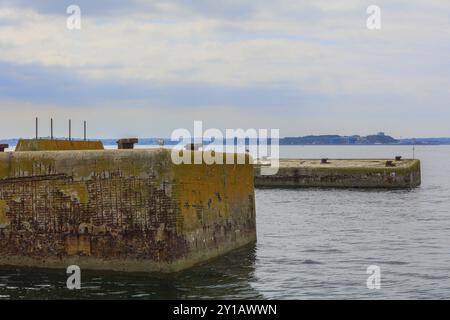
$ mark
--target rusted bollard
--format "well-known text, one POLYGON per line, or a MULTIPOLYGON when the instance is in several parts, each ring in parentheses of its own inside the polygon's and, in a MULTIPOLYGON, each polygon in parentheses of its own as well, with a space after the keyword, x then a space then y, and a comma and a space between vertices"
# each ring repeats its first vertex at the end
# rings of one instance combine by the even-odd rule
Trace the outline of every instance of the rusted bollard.
POLYGON ((199 151, 202 146, 201 144, 197 144, 191 143, 192 144, 187 144, 185 147, 186 150, 195 151, 199 151))
POLYGON ((395 163, 394 165, 393 161, 389 160, 387 161, 386 162, 386 167, 395 167, 395 163))
POLYGON ((136 138, 128 138, 124 139, 120 139, 117 141, 118 147, 118 149, 134 149, 134 144, 138 143, 139 140, 136 138))

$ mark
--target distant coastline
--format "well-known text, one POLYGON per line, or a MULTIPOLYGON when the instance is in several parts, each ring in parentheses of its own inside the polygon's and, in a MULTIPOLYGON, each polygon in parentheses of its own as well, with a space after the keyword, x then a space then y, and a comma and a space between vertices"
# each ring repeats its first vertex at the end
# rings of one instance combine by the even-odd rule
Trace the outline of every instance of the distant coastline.
MULTIPOLYGON (((350 136, 332 135, 313 135, 294 137, 284 137, 279 139, 279 144, 282 145, 360 145, 450 145, 450 137, 415 138, 405 138, 397 139, 383 133, 380 133, 372 135, 364 136, 354 135, 350 136)), ((173 141, 169 138, 139 138, 139 145, 159 145, 162 139, 165 145, 174 145, 178 144, 178 141, 173 141)), ((0 144, 9 144, 10 147, 16 146, 18 138, 12 138, 10 139, 0 139, 0 144)), ((97 139, 102 141, 104 145, 109 146, 116 145, 117 139, 97 139)), ((211 141, 204 141, 205 145, 211 141)), ((246 141, 248 144, 248 139, 246 141)))

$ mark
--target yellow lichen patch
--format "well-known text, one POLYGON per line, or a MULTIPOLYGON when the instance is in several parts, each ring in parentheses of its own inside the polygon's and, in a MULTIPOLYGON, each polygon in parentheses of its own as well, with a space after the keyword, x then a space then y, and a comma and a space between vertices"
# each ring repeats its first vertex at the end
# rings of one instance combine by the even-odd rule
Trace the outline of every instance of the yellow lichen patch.
POLYGON ((11 153, 0 153, 0 179, 9 177, 10 172, 10 165, 11 153))
POLYGON ((10 224, 10 222, 6 214, 9 209, 9 208, 5 200, 0 200, 0 228, 5 228, 9 226, 10 224))
POLYGON ((178 228, 184 231, 192 231, 201 228, 206 225, 220 224, 225 225, 227 221, 244 218, 247 213, 242 211, 242 208, 248 208, 250 199, 254 196, 253 175, 253 166, 250 164, 213 164, 209 165, 204 163, 202 164, 188 164, 174 165, 175 179, 175 187, 176 197, 179 202, 179 206, 181 215, 181 219, 177 219, 178 223, 178 228))
POLYGON ((71 199, 77 201, 82 204, 87 204, 89 199, 89 195, 85 183, 81 182, 74 182, 72 183, 59 186, 59 190, 64 194, 71 197, 71 199))
POLYGON ((9 176, 12 177, 30 176, 45 175, 52 174, 54 170, 54 165, 55 159, 49 157, 44 154, 30 152, 32 153, 13 153, 10 160, 9 169, 9 176))
POLYGON ((12 177, 26 176, 33 175, 33 166, 34 160, 30 157, 22 158, 12 157, 10 163, 10 170, 9 175, 12 177))

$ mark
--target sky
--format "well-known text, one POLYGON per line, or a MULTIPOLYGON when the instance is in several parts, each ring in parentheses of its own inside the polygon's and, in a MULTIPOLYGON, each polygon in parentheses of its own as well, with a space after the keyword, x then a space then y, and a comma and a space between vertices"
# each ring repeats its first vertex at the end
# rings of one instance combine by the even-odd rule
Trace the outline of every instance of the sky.
POLYGON ((88 136, 97 138, 138 137, 169 137, 177 127, 193 131, 193 120, 202 120, 204 128, 280 129, 280 136, 299 136, 313 134, 365 135, 383 131, 398 138, 415 137, 450 136, 450 0, 313 0, 309 1, 271 0, 246 1, 242 0, 215 1, 207 0, 96 0, 33 0, 0 0, 0 139, 34 136, 35 117, 40 117, 40 135, 49 135, 50 118, 54 118, 56 136, 68 136, 68 119, 72 119, 73 135, 82 137, 83 120, 88 121, 88 136), (381 8, 381 30, 369 30, 365 24, 369 16, 366 11, 371 4, 381 8), (81 30, 67 29, 67 8, 77 4, 81 10, 81 30))

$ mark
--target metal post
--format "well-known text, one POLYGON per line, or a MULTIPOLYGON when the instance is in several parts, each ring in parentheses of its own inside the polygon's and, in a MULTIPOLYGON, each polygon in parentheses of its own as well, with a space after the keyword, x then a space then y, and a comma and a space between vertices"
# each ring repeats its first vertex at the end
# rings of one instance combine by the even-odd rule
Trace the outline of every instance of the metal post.
POLYGON ((36 141, 38 138, 38 117, 36 117, 36 129, 35 127, 36 131, 36 141))
POLYGON ((88 140, 87 139, 87 124, 85 120, 84 122, 84 141, 88 140))
POLYGON ((51 140, 55 139, 54 138, 53 129, 53 118, 51 118, 51 140))
POLYGON ((69 120, 69 141, 71 141, 71 120, 69 120))

